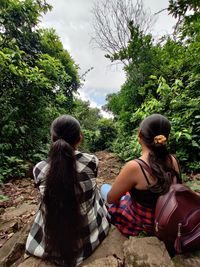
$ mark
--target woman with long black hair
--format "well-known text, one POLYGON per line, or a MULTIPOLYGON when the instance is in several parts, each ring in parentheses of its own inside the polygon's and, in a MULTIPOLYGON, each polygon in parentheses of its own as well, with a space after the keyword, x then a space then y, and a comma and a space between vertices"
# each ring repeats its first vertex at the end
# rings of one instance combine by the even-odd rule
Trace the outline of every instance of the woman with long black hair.
POLYGON ((40 162, 36 165, 33 171, 35 182, 39 187, 41 195, 41 203, 28 237, 26 245, 26 252, 35 256, 50 260, 60 266, 65 266, 72 267, 77 265, 90 255, 106 236, 109 230, 109 223, 107 219, 108 214, 96 186, 96 181, 98 162, 96 156, 79 152, 76 149, 81 140, 80 124, 76 119, 69 115, 62 115, 53 121, 51 128, 51 132, 52 144, 48 159, 40 162))
POLYGON ((131 236, 136 236, 145 231, 148 234, 152 234, 154 223, 154 212, 157 200, 159 195, 164 194, 168 191, 174 179, 181 183, 179 165, 176 157, 170 154, 167 149, 167 143, 171 128, 171 124, 167 118, 159 114, 153 114, 142 121, 139 128, 138 136, 138 140, 141 146, 142 152, 139 159, 129 161, 122 169, 115 181, 113 185, 104 184, 101 188, 102 197, 110 204, 109 212, 111 216, 111 221, 124 235, 131 236), (149 172, 142 166, 146 165, 149 172))

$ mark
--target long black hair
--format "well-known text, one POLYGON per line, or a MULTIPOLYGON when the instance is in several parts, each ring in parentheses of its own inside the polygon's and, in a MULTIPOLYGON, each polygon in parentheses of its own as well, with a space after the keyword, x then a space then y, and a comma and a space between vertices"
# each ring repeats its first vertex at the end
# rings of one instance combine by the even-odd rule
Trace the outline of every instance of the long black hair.
POLYGON ((62 115, 52 122, 51 129, 52 144, 48 159, 49 169, 46 178, 46 186, 43 199, 45 210, 45 223, 44 221, 45 229, 45 250, 50 260, 60 259, 63 264, 69 266, 75 266, 80 244, 80 230, 83 223, 83 217, 80 211, 80 205, 82 192, 77 180, 76 161, 75 162, 74 147, 80 140, 80 124, 76 119, 69 115, 62 115))
POLYGON ((174 177, 177 173, 173 167, 172 160, 166 146, 167 140, 168 140, 171 128, 171 124, 167 118, 159 114, 153 114, 144 119, 140 125, 140 136, 145 144, 150 150, 148 157, 149 164, 151 168, 152 172, 152 176, 157 179, 156 184, 150 187, 150 191, 163 194, 168 191, 174 177))

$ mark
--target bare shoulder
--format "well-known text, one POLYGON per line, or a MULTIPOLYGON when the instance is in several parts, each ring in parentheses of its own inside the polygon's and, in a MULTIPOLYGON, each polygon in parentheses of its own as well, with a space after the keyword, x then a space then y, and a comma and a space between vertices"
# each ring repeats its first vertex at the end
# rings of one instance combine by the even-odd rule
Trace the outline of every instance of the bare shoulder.
POLYGON ((116 177, 115 182, 125 183, 129 183, 132 186, 135 181, 135 177, 137 173, 138 168, 137 164, 134 160, 130 160, 132 161, 127 162, 122 168, 118 176, 116 177))
POLYGON ((123 168, 125 168, 133 171, 138 169, 138 163, 134 160, 130 160, 132 161, 127 162, 123 168))
POLYGON ((140 169, 138 163, 134 160, 130 160, 132 161, 127 162, 122 169, 120 173, 122 177, 123 176, 126 179, 130 179, 131 182, 136 183, 137 181, 136 182, 139 172, 140 174, 140 169))

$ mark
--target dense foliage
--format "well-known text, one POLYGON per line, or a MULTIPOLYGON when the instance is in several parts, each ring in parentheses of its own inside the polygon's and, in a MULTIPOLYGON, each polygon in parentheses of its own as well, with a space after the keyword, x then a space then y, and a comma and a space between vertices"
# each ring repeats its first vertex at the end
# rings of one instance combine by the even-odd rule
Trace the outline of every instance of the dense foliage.
MULTIPOLYGON (((69 54, 64 48, 59 38, 53 29, 41 29, 38 25, 41 15, 52 9, 44 0, 0 0, 1 11, 0 16, 1 27, 0 46, 0 108, 1 112, 0 127, 0 181, 6 178, 23 176, 30 162, 34 163, 46 155, 48 149, 49 131, 49 127, 52 120, 61 113, 73 113, 81 122, 86 132, 86 137, 94 132, 94 128, 101 117, 98 109, 90 109, 89 103, 78 100, 73 101, 73 95, 80 86, 80 79, 78 73, 78 67, 69 54)), ((98 139, 95 135, 93 144, 90 139, 84 146, 88 150, 92 145, 94 151, 94 143, 98 139)))
POLYGON ((1 154, 0 179, 11 176, 19 176, 26 168, 25 160, 31 159, 38 156, 39 151, 42 152, 50 122, 55 115, 54 112, 59 112, 59 108, 66 107, 70 108, 72 92, 78 88, 79 84, 79 79, 76 66, 68 53, 63 47, 56 33, 52 30, 40 30, 38 27, 39 20, 42 13, 46 13, 51 7, 44 1, 38 1, 26 0, 22 1, 14 0, 1 0, 1 31, 0 44, 1 48, 0 55, 0 101, 1 117, 0 126, 1 154))
POLYGON ((75 98, 72 113, 80 122, 83 134, 83 140, 81 149, 82 149, 87 152, 93 152, 107 149, 108 150, 112 150, 112 144, 114 140, 116 137, 116 130, 112 120, 111 119, 103 118, 98 108, 91 108, 90 105, 89 101, 85 101, 75 98))
POLYGON ((176 153, 180 160, 182 166, 185 171, 199 171, 200 167, 200 145, 199 141, 200 127, 200 110, 199 106, 200 100, 200 27, 200 6, 199 1, 195 1, 182 0, 176 1, 170 0, 168 11, 177 19, 175 33, 171 36, 164 36, 159 40, 154 40, 150 34, 145 34, 140 30, 138 26, 130 22, 129 27, 131 34, 131 39, 126 48, 118 53, 114 53, 110 58, 112 61, 119 60, 123 62, 126 58, 130 63, 124 67, 127 78, 119 93, 108 95, 107 98, 108 104, 104 107, 113 112, 118 130, 118 136, 113 148, 125 161, 139 155, 140 151, 137 142, 137 129, 141 120, 148 115, 154 113, 160 113, 168 117, 172 123, 173 130, 171 136, 169 145, 172 152, 176 153))

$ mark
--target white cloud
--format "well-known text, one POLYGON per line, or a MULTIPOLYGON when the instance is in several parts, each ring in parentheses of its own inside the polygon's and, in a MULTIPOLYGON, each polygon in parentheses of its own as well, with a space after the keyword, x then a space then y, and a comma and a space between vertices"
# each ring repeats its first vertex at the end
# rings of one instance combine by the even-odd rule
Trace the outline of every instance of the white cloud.
MULTIPOLYGON (((80 90, 80 95, 91 101, 92 106, 95 102, 98 107, 105 102, 105 97, 108 93, 117 92, 125 80, 125 74, 123 71, 122 66, 112 66, 109 60, 104 57, 104 53, 98 49, 92 49, 90 42, 92 31, 92 17, 91 10, 93 5, 93 1, 99 1, 97 0, 48 0, 48 3, 53 6, 53 10, 45 15, 41 22, 42 26, 55 28, 58 35, 59 35, 64 46, 70 53, 72 57, 79 66, 80 68, 80 74, 84 73, 93 66, 93 69, 86 76, 86 80, 83 87, 80 90)), ((159 16, 159 18, 156 23, 153 31, 155 35, 159 34, 165 34, 169 32, 174 24, 174 20, 167 15, 167 12, 162 12, 159 16)), ((144 4, 151 9, 154 14, 163 8, 167 8, 168 4, 168 0, 144 0, 144 4)))
POLYGON ((93 101, 89 96, 88 98, 88 94, 83 90, 82 91, 80 90, 78 95, 76 96, 79 98, 80 98, 85 101, 89 101, 90 103, 90 107, 94 108, 98 108, 100 111, 101 115, 105 118, 113 118, 113 117, 112 113, 104 111, 102 108, 102 106, 97 104, 97 102, 93 101))
POLYGON ((89 0, 85 1, 79 0, 74 1, 70 0, 67 1, 63 0, 58 1, 54 0, 47 1, 53 6, 53 10, 45 15, 41 23, 43 27, 51 27, 55 28, 58 35, 59 35, 64 46, 70 53, 72 57, 79 66, 81 75, 92 67, 93 69, 85 76, 86 80, 83 87, 79 91, 84 92, 88 99, 92 100, 96 96, 103 96, 104 100, 107 94, 118 91, 125 80, 125 75, 122 69, 122 66, 112 66, 109 60, 104 57, 104 53, 98 49, 93 49, 90 43, 92 28, 92 16, 91 12, 93 0, 89 0))

